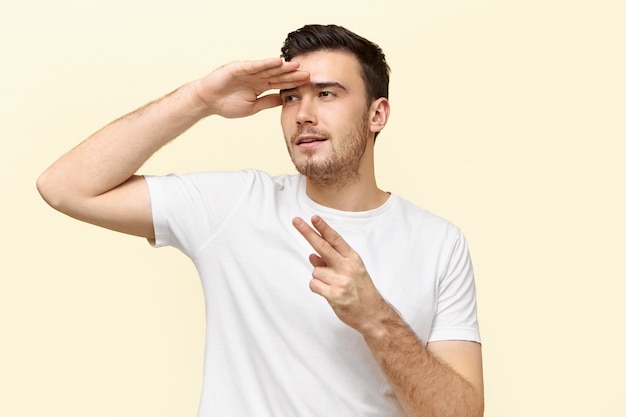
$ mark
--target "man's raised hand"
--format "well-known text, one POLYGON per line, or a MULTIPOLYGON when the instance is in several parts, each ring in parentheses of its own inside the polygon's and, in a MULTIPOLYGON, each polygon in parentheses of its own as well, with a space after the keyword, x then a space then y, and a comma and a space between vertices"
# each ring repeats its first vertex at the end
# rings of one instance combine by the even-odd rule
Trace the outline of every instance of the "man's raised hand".
POLYGON ((267 90, 294 88, 309 82, 309 72, 298 71, 299 63, 295 62, 286 62, 279 58, 269 58, 269 59, 250 61, 235 61, 220 67, 205 77, 196 81, 195 86, 197 96, 203 102, 207 109, 207 114, 216 114, 228 118, 246 117, 265 109, 279 106, 281 102, 279 94, 273 93, 263 95, 267 90))

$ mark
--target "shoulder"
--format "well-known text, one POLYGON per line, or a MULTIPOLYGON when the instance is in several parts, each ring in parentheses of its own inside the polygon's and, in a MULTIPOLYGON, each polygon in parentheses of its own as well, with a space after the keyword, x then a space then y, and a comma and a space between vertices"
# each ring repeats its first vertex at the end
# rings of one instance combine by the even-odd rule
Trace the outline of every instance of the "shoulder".
POLYGON ((418 228, 422 233, 442 235, 455 239, 461 234, 460 229, 450 221, 419 206, 397 195, 394 195, 395 199, 393 210, 394 216, 397 221, 401 222, 410 228, 418 228))

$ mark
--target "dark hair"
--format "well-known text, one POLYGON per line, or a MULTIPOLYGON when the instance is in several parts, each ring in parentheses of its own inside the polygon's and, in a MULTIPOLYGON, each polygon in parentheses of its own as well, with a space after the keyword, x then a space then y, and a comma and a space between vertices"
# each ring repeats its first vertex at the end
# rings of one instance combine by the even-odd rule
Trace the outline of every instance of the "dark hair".
POLYGON ((382 97, 388 98, 390 68, 386 62, 385 55, 379 46, 341 26, 333 25, 306 25, 301 28, 288 34, 281 49, 281 57, 288 61, 299 55, 322 50, 342 50, 353 53, 359 62, 369 101, 382 97))

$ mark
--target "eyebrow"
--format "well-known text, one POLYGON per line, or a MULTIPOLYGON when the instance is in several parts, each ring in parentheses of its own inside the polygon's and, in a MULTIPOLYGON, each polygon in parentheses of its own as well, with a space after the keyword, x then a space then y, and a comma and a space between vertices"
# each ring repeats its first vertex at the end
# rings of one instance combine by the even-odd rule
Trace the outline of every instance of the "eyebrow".
MULTIPOLYGON (((314 90, 322 90, 328 88, 336 88, 347 92, 347 88, 339 82, 328 82, 312 82, 308 84, 308 87, 314 90)), ((304 86, 299 86, 294 88, 286 89, 282 89, 278 92, 281 96, 298 90, 304 86)))

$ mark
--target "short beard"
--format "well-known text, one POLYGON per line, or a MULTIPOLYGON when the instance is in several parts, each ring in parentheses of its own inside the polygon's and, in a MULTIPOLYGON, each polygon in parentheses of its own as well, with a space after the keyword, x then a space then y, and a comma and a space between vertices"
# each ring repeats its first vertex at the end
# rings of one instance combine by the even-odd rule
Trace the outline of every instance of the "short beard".
POLYGON ((302 134, 302 130, 310 133, 317 133, 331 140, 333 154, 323 161, 313 161, 309 158, 297 164, 291 154, 292 160, 298 172, 320 187, 329 188, 339 188, 356 183, 359 179, 359 169, 361 160, 366 150, 369 131, 367 113, 365 113, 359 124, 342 132, 338 135, 340 142, 332 143, 332 138, 327 132, 323 132, 313 129, 302 129, 291 139, 293 144, 296 137, 302 134))

